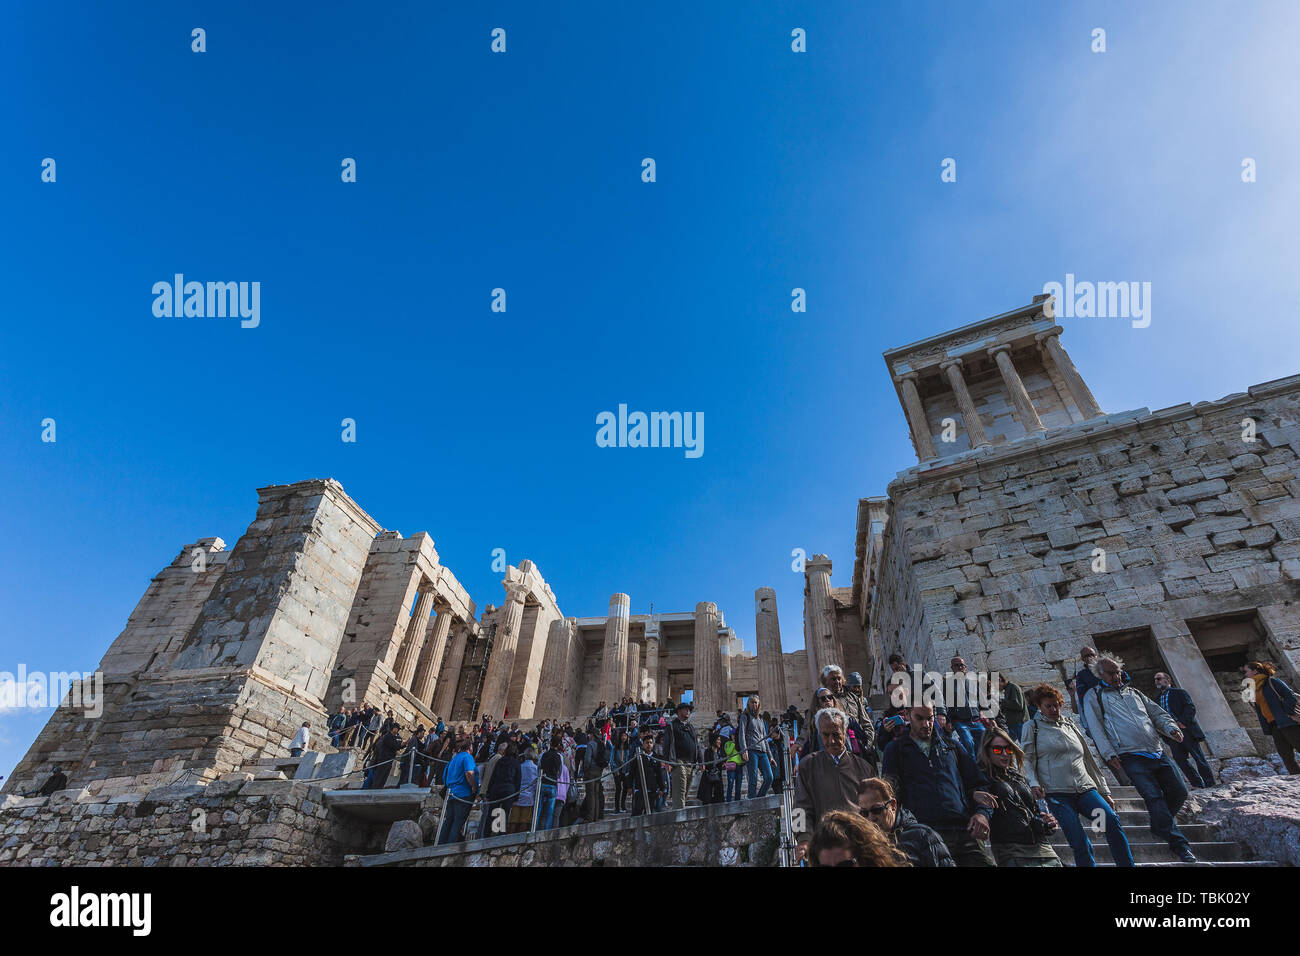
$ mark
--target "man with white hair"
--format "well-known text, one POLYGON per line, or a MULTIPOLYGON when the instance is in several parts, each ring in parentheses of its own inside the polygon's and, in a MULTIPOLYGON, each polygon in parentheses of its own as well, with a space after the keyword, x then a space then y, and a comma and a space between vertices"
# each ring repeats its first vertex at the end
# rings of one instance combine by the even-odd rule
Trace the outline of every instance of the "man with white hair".
POLYGON ((1093 738, 1103 758, 1113 771, 1126 773, 1141 795, 1149 814, 1149 827, 1153 835, 1166 841, 1181 862, 1194 865, 1197 860, 1186 837, 1178 827, 1175 818, 1189 793, 1165 751, 1161 734, 1180 744, 1185 737, 1173 717, 1126 681, 1122 661, 1110 653, 1102 653, 1092 670, 1100 680, 1084 697, 1084 707, 1093 738))
POLYGON ((873 775, 872 767, 847 748, 848 717, 842 710, 832 707, 817 712, 813 721, 822 743, 819 750, 800 761, 797 771, 794 799, 795 805, 792 827, 798 846, 798 854, 801 858, 820 818, 836 809, 858 813, 857 797, 859 781, 873 775))

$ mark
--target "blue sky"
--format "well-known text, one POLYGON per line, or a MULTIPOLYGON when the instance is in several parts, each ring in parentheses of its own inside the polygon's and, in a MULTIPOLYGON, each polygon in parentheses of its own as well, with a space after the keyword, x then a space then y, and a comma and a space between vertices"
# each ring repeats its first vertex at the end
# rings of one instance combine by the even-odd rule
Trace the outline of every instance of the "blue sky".
MULTIPOLYGON (((331 475, 386 528, 427 532, 481 608, 502 598, 491 550, 536 561, 569 616, 603 614, 612 591, 630 593, 633 613, 685 610, 712 599, 752 649, 754 588, 776 587, 786 650, 801 646, 801 577, 791 570, 792 548, 832 555, 835 586, 850 584, 856 498, 877 493, 914 458, 880 352, 1018 306, 1069 271, 1084 280, 1152 282, 1152 326, 1134 330, 1125 319, 1066 319, 1064 343, 1107 411, 1209 399, 1299 371, 1295 221, 1300 193, 1295 4, 1124 3, 399 4, 292 7, 246 3, 105 5, 26 2, 7 6, 1 33, 0 249, 7 303, 0 338, 0 671, 92 669, 157 571, 189 540, 215 534, 232 546, 256 511, 255 487, 331 475), (151 286, 179 272, 194 280, 261 282, 261 325, 242 330, 235 319, 155 318, 151 286), (705 451, 597 448, 595 417, 618 407, 705 413, 705 451), (358 182, 340 182, 342 158, 357 159, 358 182), (807 289, 807 313, 790 312, 792 288, 807 289), (191 53, 191 28, 207 30, 207 53, 191 53), (957 183, 939 182, 944 157, 957 159, 957 183), (507 53, 489 51, 492 28, 507 30, 507 53), (1256 159, 1258 182, 1241 183, 1242 158, 1256 159), (342 418, 357 420, 357 443, 340 441, 342 418), (807 54, 790 51, 793 28, 807 30, 807 54), (657 160, 657 183, 641 182, 642 158, 657 160), (57 160, 57 182, 40 182, 43 158, 57 160), (495 287, 507 291, 506 313, 489 310, 495 287), (39 440, 45 417, 56 419, 57 442, 39 440), (1091 52, 1093 28, 1106 29, 1106 53, 1091 52)), ((48 713, 0 713, 0 773, 18 761, 48 713)))

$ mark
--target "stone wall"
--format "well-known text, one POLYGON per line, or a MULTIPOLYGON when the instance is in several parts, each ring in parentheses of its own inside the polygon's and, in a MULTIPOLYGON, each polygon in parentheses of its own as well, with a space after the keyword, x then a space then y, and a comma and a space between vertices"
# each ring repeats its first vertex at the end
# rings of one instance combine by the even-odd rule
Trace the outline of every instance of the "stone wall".
POLYGON ((780 825, 779 797, 770 796, 757 801, 744 801, 744 811, 737 811, 734 804, 695 807, 651 815, 652 826, 642 818, 627 817, 535 834, 510 834, 448 847, 427 847, 346 859, 347 865, 420 867, 677 866, 777 866, 780 825))
POLYGON ((104 658, 109 665, 140 668, 132 673, 113 675, 102 716, 92 718, 67 706, 58 708, 5 786, 28 789, 44 780, 54 759, 62 765, 72 786, 111 782, 111 789, 140 791, 176 779, 182 769, 197 769, 209 780, 262 756, 283 756, 297 727, 307 721, 318 741, 325 735, 325 713, 322 701, 370 543, 380 528, 330 479, 259 489, 258 515, 223 562, 208 555, 210 583, 200 573, 192 585, 171 585, 191 572, 183 554, 155 581, 130 625, 104 658), (192 609, 204 591, 208 594, 196 616, 192 609), (147 657, 145 639, 155 644, 147 657))
POLYGON ((77 790, 62 791, 47 798, 7 798, 0 812, 0 865, 180 866, 239 865, 279 866, 340 865, 346 855, 380 850, 389 824, 365 822, 326 811, 320 787, 293 781, 219 781, 207 786, 172 786, 134 794, 96 796, 77 790))
POLYGON ((1051 432, 1047 436, 906 471, 890 485, 890 519, 872 619, 887 650, 942 670, 953 654, 961 654, 974 669, 999 671, 1023 683, 1060 682, 1076 668, 1079 646, 1140 631, 1153 644, 1163 664, 1196 700, 1212 747, 1218 756, 1254 752, 1196 644, 1189 622, 1245 611, 1256 616, 1271 656, 1292 676, 1300 653, 1300 377, 1290 377, 1214 402, 1114 415, 1051 432), (1243 440, 1246 421, 1253 423, 1255 442, 1243 440), (1097 570, 1099 551, 1104 551, 1104 570, 1097 570))

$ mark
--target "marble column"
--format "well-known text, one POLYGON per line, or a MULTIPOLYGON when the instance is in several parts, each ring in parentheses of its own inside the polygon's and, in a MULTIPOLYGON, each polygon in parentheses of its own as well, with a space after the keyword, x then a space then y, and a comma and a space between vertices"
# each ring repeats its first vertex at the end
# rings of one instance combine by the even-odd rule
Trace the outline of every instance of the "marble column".
POLYGON ((510 681, 512 676, 528 590, 525 585, 514 582, 506 582, 507 599, 498 614, 497 625, 480 699, 479 712, 489 714, 495 721, 505 717, 510 681))
POLYGON ((696 605, 694 620, 694 659, 693 692, 694 713, 708 726, 712 724, 716 710, 723 706, 720 690, 721 676, 721 662, 718 645, 718 610, 716 604, 709 602, 701 602, 696 605))
POLYGON ((399 685, 410 688, 417 661, 425 642, 426 629, 434 603, 434 592, 430 586, 420 589, 416 606, 408 623, 405 636, 394 666, 395 679, 399 685))
POLYGON ((543 718, 569 716, 562 711, 569 660, 569 651, 571 643, 571 630, 574 624, 573 619, 561 618, 551 621, 541 671, 535 715, 543 718))
POLYGON ((605 701, 610 708, 614 707, 622 698, 626 682, 629 626, 630 622, 630 598, 627 594, 616 593, 611 596, 606 624, 606 633, 603 651, 599 699, 605 701))
POLYGON ((1001 344, 988 349, 988 354, 995 360, 1016 412, 1017 418, 1027 434, 1046 430, 1010 357, 1011 345, 1001 344))
MULTIPOLYGON (((469 635, 469 626, 464 622, 455 622, 451 635, 450 645, 443 664, 432 709, 436 715, 440 717, 447 723, 451 722, 469 635)), ((489 613, 496 609, 488 607, 489 613)))
POLYGON ((952 358, 941 363, 940 367, 945 373, 956 397, 970 442, 970 447, 974 448, 989 445, 979 414, 969 393, 961 371, 962 359, 952 358))
POLYGON ((776 713, 785 709, 788 703, 785 681, 783 656, 775 591, 770 587, 757 588, 755 594, 757 671, 758 675, 758 692, 764 709, 776 713))
POLYGON ((916 384, 919 375, 916 371, 910 371, 903 374, 899 380, 904 406, 904 410, 919 459, 924 461, 936 458, 937 454, 930 432, 924 409, 916 384))
POLYGON ((810 656, 816 661, 812 666, 814 681, 813 686, 814 692, 820 681, 821 671, 832 663, 844 667, 834 630, 834 607, 830 582, 832 563, 828 556, 818 553, 805 563, 805 615, 807 619, 810 656))
POLYGON ((444 607, 438 610, 435 617, 430 620, 412 684, 412 692, 420 701, 431 707, 452 618, 450 610, 444 607))
POLYGON ((1043 347, 1060 374, 1084 419, 1090 419, 1104 415, 1093 395, 1059 341, 1060 329, 1053 329, 1048 331, 1036 334, 1035 339, 1043 347))
POLYGON ((663 702, 665 688, 661 684, 659 671, 660 637, 659 621, 653 619, 646 624, 645 633, 645 644, 642 688, 647 699, 657 702, 663 702))
POLYGON ((634 642, 629 642, 627 657, 627 672, 625 682, 625 693, 639 703, 640 699, 641 646, 634 642))

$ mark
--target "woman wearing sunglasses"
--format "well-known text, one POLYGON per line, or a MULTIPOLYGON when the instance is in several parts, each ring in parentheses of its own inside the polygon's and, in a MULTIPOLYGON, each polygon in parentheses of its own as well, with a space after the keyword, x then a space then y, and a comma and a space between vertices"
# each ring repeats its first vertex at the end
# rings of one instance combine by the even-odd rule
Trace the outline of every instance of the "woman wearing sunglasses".
POLYGON ((905 867, 911 865, 903 852, 897 849, 879 829, 860 814, 843 811, 834 811, 824 815, 819 821, 808 848, 808 859, 811 866, 832 867, 905 867))
POLYGON ((899 805, 892 784, 883 778, 874 777, 860 780, 857 801, 863 816, 878 827, 897 848, 903 851, 913 867, 955 867, 956 863, 939 834, 931 828, 918 822, 912 813, 899 805))
POLYGON ((984 733, 979 746, 978 764, 990 781, 987 794, 976 794, 976 801, 987 805, 992 802, 993 816, 990 822, 990 840, 995 858, 999 867, 1021 867, 1062 866, 1048 839, 1058 824, 1051 814, 1040 810, 1023 774, 1024 752, 1010 738, 1008 733, 1000 729, 984 733))

